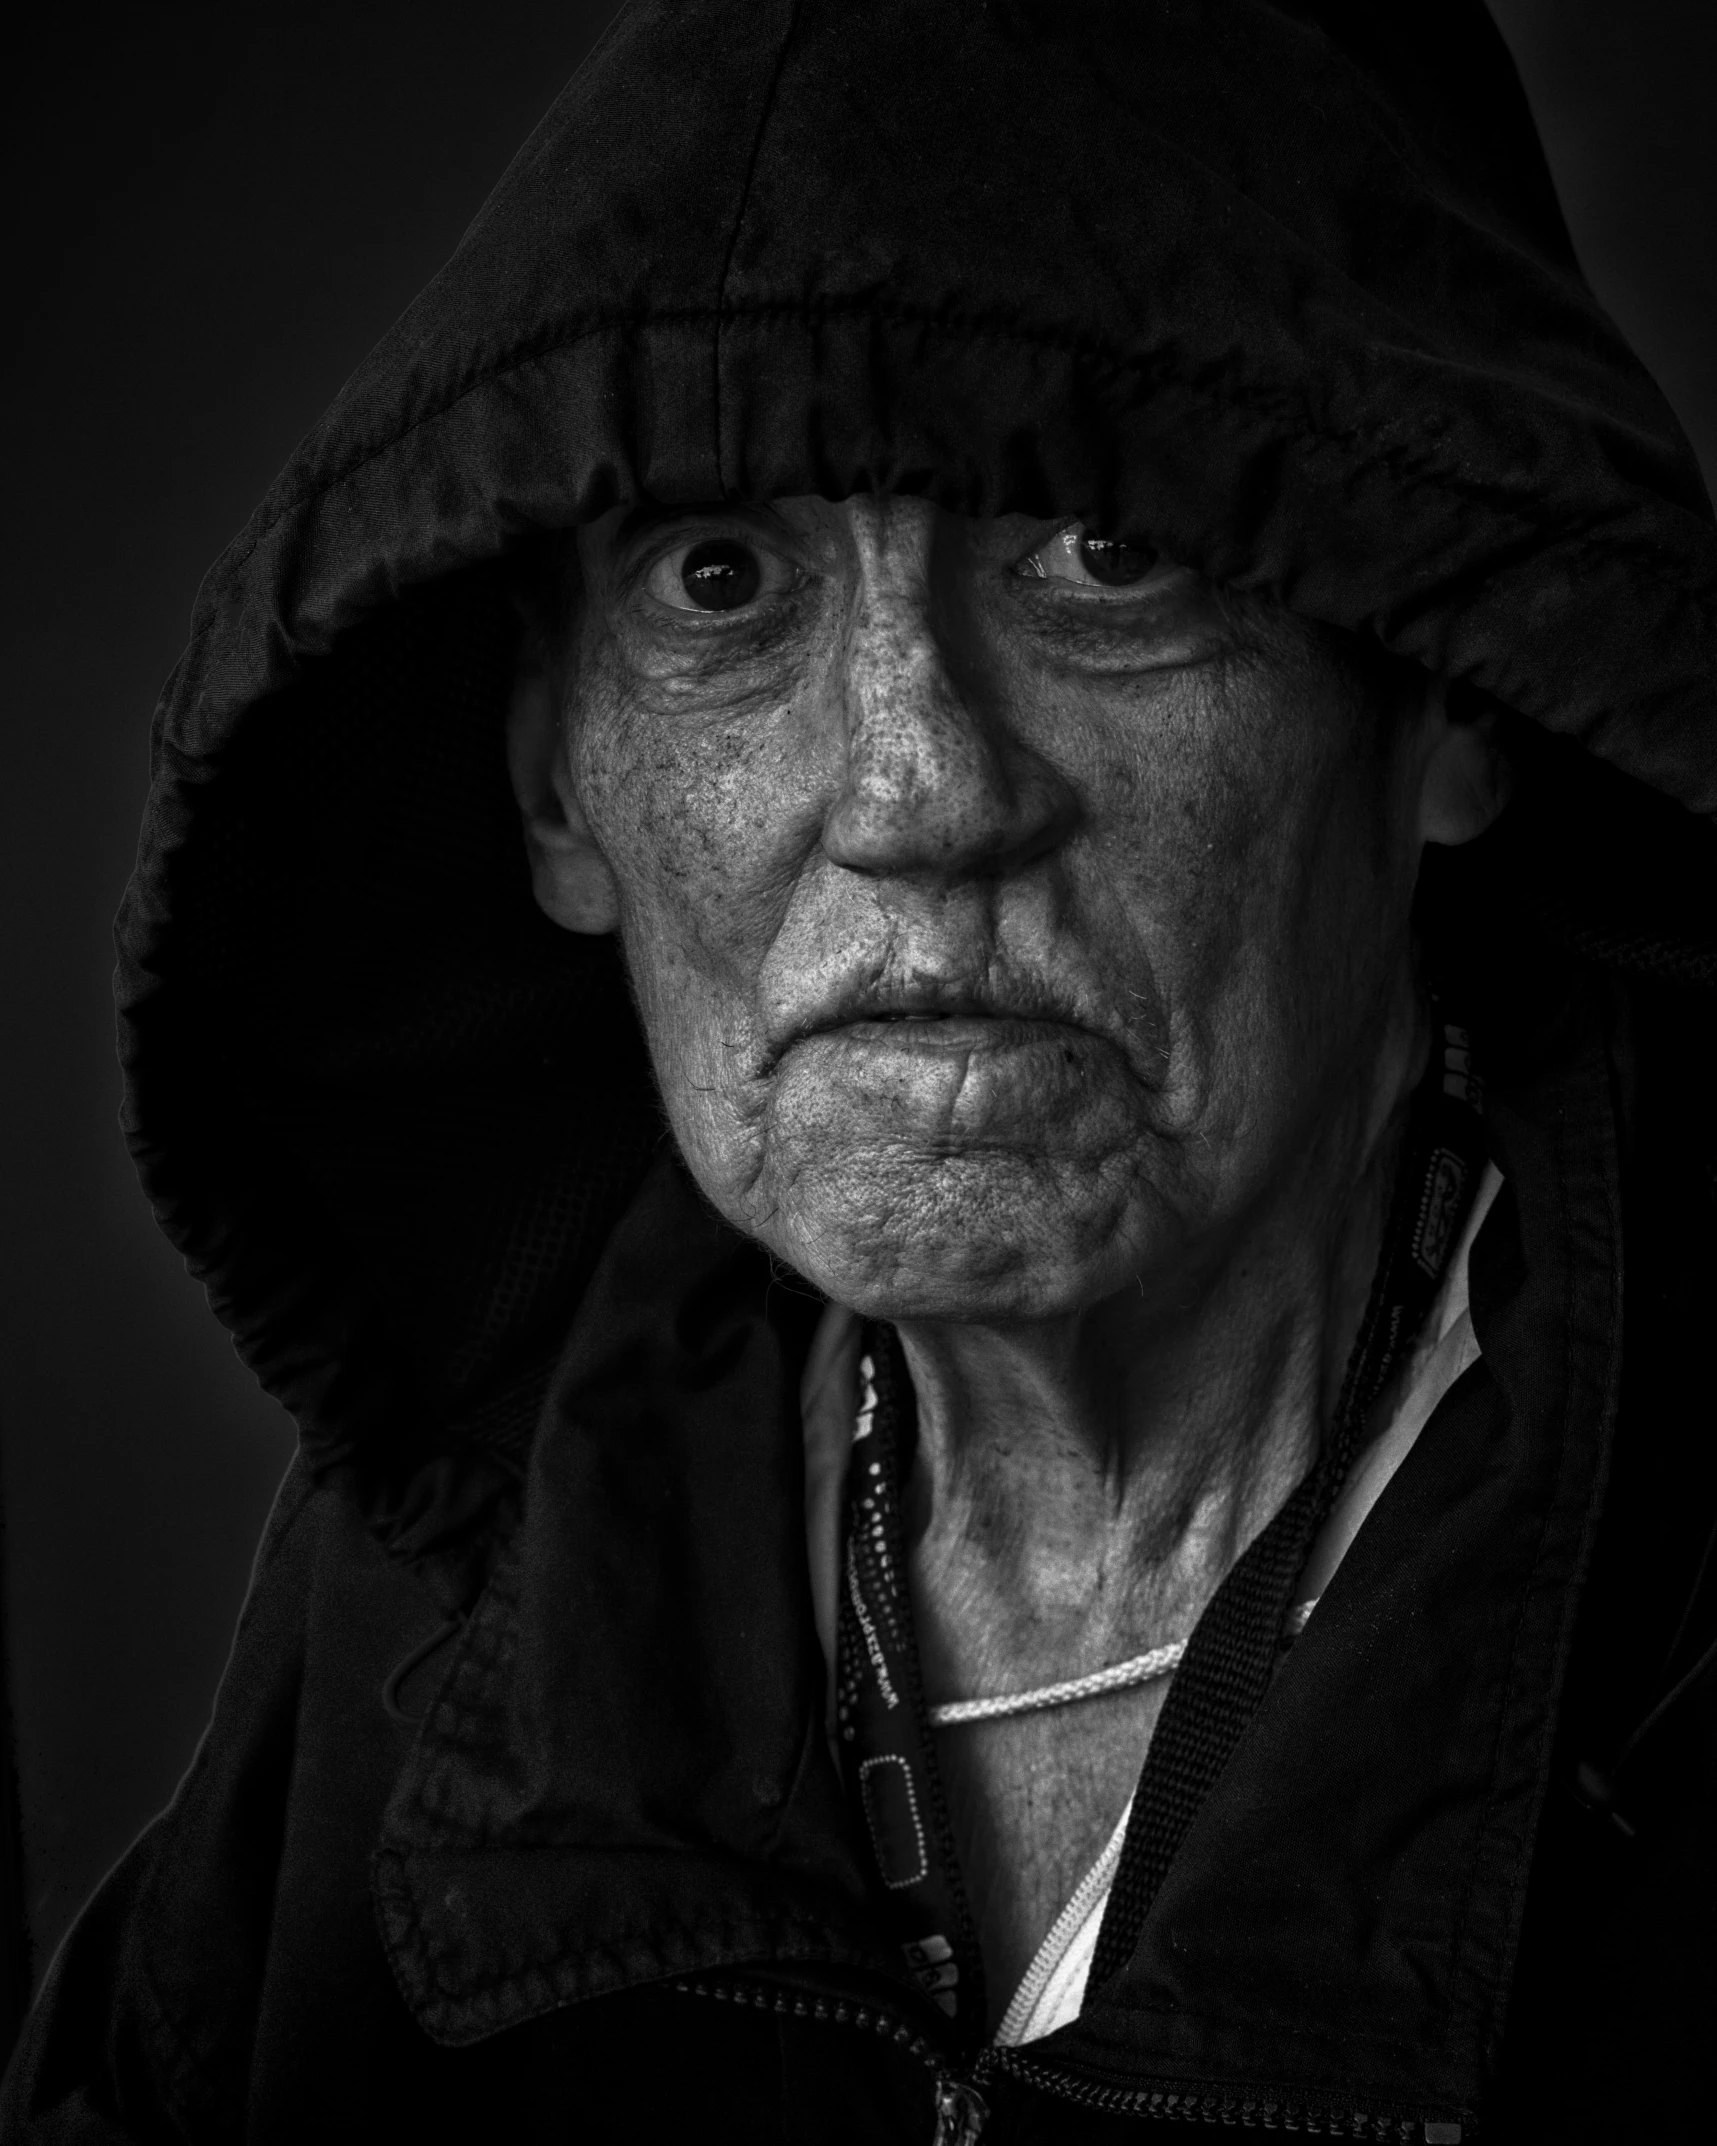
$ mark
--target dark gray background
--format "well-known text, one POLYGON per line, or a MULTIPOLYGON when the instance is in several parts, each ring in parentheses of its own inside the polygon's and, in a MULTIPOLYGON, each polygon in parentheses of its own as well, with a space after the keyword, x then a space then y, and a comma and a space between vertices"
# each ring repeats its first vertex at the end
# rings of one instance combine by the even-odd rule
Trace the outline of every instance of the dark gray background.
MULTIPOLYGON (((261 1522, 290 1450, 290 1425, 250 1381, 143 1208, 116 1132, 108 938, 145 792, 148 713, 179 647, 198 578, 353 366, 445 256, 508 159, 613 10, 611 0, 457 0, 268 0, 268 5, 57 10, 9 82, 14 326, 5 348, 4 770, 0 1188, 0 1445, 8 1519, 7 1602, 31 1920, 45 1950, 103 1869, 170 1793, 204 1723, 261 1522)), ((1717 469, 1717 15, 1710 0, 1496 0, 1496 13, 1521 62, 1587 271, 1678 407, 1711 473, 1717 469)))

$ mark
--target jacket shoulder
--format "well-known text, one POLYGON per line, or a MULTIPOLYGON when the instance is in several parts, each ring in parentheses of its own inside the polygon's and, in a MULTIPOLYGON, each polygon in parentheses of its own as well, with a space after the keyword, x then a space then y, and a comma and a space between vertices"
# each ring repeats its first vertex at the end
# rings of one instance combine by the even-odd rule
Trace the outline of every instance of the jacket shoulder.
POLYGON ((280 1975, 280 1944, 319 1937, 326 1974, 363 1986, 361 1954, 371 1953, 370 1976, 388 1980, 368 1911, 367 1858, 411 1729, 383 1703, 391 1672, 435 1631, 441 1612, 421 1586, 384 1556, 344 1498, 316 1487, 300 1461, 288 1473, 265 1532, 209 1726, 172 1802, 128 1851, 81 1913, 50 1967, 0 2093, 0 2142, 81 2142, 229 2137, 243 2132, 261 2043, 278 2037, 281 1996, 299 1977, 280 1975))

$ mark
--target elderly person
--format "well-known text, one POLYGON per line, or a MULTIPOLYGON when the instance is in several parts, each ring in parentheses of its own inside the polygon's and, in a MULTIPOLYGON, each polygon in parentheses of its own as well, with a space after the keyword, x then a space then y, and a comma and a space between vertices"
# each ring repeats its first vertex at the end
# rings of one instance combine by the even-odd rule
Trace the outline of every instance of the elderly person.
POLYGON ((1710 1126, 1713 526, 1684 442, 1579 279, 1510 67, 1481 9, 1200 1, 652 4, 628 11, 531 141, 448 269, 348 389, 211 581, 158 730, 156 792, 120 934, 131 1129, 151 1195, 252 1363, 303 1424, 208 1737, 177 1799, 101 1888, 56 1962, 6 2089, 6 2140, 1144 2141, 1210 2122, 1378 2139, 1692 2138, 1712 2099, 1714 1451, 1699 1336, 1717 1261, 1710 1126))

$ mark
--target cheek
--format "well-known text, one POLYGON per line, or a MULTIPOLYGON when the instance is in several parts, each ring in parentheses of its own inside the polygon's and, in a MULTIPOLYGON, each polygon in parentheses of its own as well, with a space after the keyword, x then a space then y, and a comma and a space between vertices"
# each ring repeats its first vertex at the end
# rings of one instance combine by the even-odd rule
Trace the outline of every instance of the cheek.
POLYGON ((1113 695, 1106 708, 1063 730, 1088 742, 1080 784, 1093 806, 1092 833, 1081 869, 1083 907, 1116 951, 1129 944, 1167 1011, 1174 1108, 1211 1142, 1268 1137, 1278 1114, 1297 1114, 1294 1097, 1370 1020, 1390 968, 1403 959, 1411 878, 1388 766, 1337 681, 1235 667, 1182 675, 1144 696, 1113 695))
POLYGON ((701 968, 735 973, 766 939, 780 910, 791 862, 816 822, 814 802, 794 781, 807 756, 796 748, 791 706, 696 715, 621 678, 600 679, 586 706, 575 748, 574 775, 594 832, 617 882, 629 954, 651 961, 660 940, 701 968))
POLYGON ((715 713, 687 709, 608 666, 586 670, 573 746, 573 774, 581 802, 619 889, 621 940, 665 1106, 689 1162, 716 1202, 757 1174, 757 1104, 748 1084, 761 1047, 757 979, 778 933, 808 844, 814 844, 821 821, 812 763, 789 703, 715 713))
POLYGON ((1412 860, 1390 781, 1391 766, 1367 714, 1331 691, 1320 705, 1261 703, 1259 716, 1277 728, 1258 750, 1242 781, 1252 807, 1230 816, 1206 906, 1226 927, 1227 985, 1222 997, 1224 1054, 1239 1111, 1272 1139, 1317 1110, 1377 1040, 1379 1025, 1395 1012, 1402 979, 1409 974, 1412 860), (1248 1070, 1269 1068, 1267 1083, 1248 1070))
POLYGON ((1171 1002, 1186 1011, 1208 996, 1243 941, 1282 811, 1281 785, 1262 738, 1248 736, 1245 713, 1222 705, 1230 697, 1218 679, 1191 673, 1142 692, 1109 693, 1100 707, 1064 710, 1060 735, 1081 749, 1070 774, 1087 802, 1087 835, 1077 859, 1080 905, 1106 942, 1131 941, 1139 964, 1171 1002))

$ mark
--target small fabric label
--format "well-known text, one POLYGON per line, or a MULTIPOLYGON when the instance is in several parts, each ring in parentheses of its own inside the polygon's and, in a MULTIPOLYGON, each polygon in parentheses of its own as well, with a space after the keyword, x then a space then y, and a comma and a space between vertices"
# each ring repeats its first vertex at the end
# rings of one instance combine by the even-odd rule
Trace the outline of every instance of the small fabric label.
POLYGON ((861 1796, 882 1883, 891 1890, 901 1890, 924 1882, 929 1870, 928 1846, 911 1769, 905 1757, 890 1754, 863 1760, 859 1770, 861 1796))

